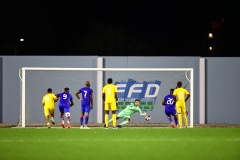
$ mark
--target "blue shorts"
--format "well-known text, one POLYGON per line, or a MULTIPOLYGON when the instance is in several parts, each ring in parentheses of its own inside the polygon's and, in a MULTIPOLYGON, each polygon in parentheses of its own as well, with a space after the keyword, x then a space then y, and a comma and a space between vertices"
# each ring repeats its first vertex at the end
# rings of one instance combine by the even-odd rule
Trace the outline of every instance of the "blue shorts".
POLYGON ((88 112, 89 114, 90 110, 90 104, 82 104, 81 107, 81 112, 88 112))
POLYGON ((70 114, 70 107, 67 107, 59 106, 59 110, 61 113, 65 113, 69 112, 70 114))
POLYGON ((175 109, 171 108, 165 108, 165 113, 167 116, 171 116, 172 114, 172 116, 177 115, 177 113, 175 109))

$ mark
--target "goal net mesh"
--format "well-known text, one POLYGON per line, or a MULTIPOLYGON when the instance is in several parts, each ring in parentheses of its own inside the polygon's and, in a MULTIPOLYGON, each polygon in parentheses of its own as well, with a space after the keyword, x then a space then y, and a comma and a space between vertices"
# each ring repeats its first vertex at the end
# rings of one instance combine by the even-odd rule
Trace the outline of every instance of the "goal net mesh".
MULTIPOLYGON (((190 92, 191 71, 102 71, 102 81, 97 81, 97 71, 59 70, 25 70, 25 74, 20 76, 25 76, 25 88, 23 88, 22 82, 22 78, 20 78, 21 94, 20 100, 25 100, 25 106, 22 106, 20 101, 20 113, 19 125, 22 125, 22 116, 25 116, 25 125, 45 124, 45 120, 42 103, 42 98, 47 92, 47 88, 52 88, 54 94, 62 93, 65 87, 70 88, 70 92, 73 97, 74 105, 71 109, 71 123, 79 123, 79 119, 81 110, 81 106, 80 101, 76 99, 75 93, 81 88, 85 86, 85 81, 90 81, 91 87, 93 90, 93 110, 90 111, 89 123, 97 123, 97 107, 101 107, 103 111, 103 104, 98 104, 96 101, 96 97, 102 97, 102 95, 97 95, 97 89, 98 85, 104 86, 107 82, 107 78, 112 78, 114 83, 118 88, 119 105, 118 106, 117 113, 123 109, 137 98, 141 99, 140 108, 149 115, 151 116, 151 121, 145 121, 145 119, 137 113, 131 116, 131 123, 169 123, 164 111, 165 107, 161 104, 164 97, 169 94, 171 88, 176 88, 176 84, 178 81, 182 81, 184 87, 190 92), (25 114, 22 113, 22 107, 25 107, 25 114), (21 97, 24 90, 25 92, 25 97, 21 97)), ((56 123, 61 123, 60 114, 58 107, 58 101, 55 104, 55 119, 56 123)), ((190 98, 187 102, 187 110, 189 113, 190 107, 190 98)), ((188 116, 189 123, 190 125, 190 116, 188 116)), ((104 114, 102 118, 104 121, 104 114)))

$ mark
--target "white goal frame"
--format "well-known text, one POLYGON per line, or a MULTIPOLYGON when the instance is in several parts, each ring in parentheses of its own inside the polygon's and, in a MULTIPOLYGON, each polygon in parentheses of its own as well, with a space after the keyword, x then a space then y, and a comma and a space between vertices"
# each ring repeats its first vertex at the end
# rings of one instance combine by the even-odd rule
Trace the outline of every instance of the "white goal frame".
POLYGON ((45 71, 43 70, 50 71, 55 71, 53 70, 60 71, 97 71, 97 78, 96 83, 98 83, 97 86, 97 90, 96 92, 98 96, 97 95, 97 100, 96 100, 98 108, 97 109, 97 123, 102 123, 102 118, 103 120, 102 113, 102 107, 99 107, 103 105, 102 96, 102 91, 103 83, 99 83, 103 81, 103 72, 106 71, 126 71, 124 72, 132 71, 136 72, 141 71, 150 71, 148 72, 155 71, 182 71, 186 71, 190 72, 190 80, 187 78, 189 82, 190 86, 190 95, 191 93, 190 100, 190 107, 189 113, 190 111, 190 115, 189 119, 190 119, 189 127, 193 127, 193 106, 194 98, 193 100, 194 94, 194 88, 193 84, 194 80, 193 68, 58 68, 38 67, 22 67, 19 71, 19 77, 22 82, 21 89, 21 111, 20 115, 21 121, 20 127, 26 127, 26 121, 25 123, 26 114, 25 116, 26 110, 26 92, 25 87, 26 83, 25 78, 25 72, 28 70, 45 71))

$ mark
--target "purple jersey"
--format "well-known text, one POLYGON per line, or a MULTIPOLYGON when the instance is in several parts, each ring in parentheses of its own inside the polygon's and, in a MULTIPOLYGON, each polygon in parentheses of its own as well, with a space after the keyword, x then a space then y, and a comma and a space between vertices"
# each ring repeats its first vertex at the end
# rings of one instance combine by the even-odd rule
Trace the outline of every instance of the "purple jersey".
POLYGON ((85 87, 84 87, 79 90, 82 95, 82 104, 85 105, 90 105, 90 94, 91 96, 93 92, 91 88, 85 87))
POLYGON ((167 115, 171 115, 169 114, 173 115, 176 115, 175 105, 176 97, 170 94, 164 97, 165 103, 165 114, 167 115))
POLYGON ((59 103, 59 107, 65 107, 63 108, 70 107, 70 100, 72 100, 72 95, 68 92, 62 92, 64 93, 60 93, 56 95, 58 96, 60 100, 59 103))

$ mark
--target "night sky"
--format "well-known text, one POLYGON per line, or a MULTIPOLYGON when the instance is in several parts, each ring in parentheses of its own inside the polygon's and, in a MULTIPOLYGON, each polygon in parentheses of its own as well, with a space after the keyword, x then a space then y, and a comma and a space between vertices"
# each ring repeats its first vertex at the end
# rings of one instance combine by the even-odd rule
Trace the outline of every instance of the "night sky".
POLYGON ((240 7, 238 1, 230 2, 229 0, 204 2, 199 0, 186 2, 169 0, 170 1, 115 1, 93 1, 73 3, 68 1, 64 2, 23 1, 17 2, 6 2, 0 6, 0 18, 1 24, 0 55, 87 55, 110 56, 202 56, 211 57, 240 56, 240 24, 240 7), (209 40, 208 36, 209 32, 213 33, 214 38, 209 40), (213 46, 213 50, 209 51, 209 46, 213 46), (23 43, 19 40, 23 38, 23 43))

